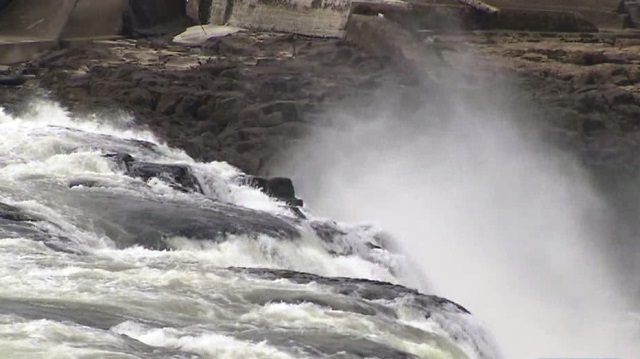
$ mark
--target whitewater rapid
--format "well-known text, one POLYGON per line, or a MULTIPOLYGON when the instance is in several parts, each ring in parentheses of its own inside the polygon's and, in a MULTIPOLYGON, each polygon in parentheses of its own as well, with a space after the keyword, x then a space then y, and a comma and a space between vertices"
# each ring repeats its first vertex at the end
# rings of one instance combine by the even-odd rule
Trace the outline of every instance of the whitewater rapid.
POLYGON ((37 101, 28 115, 12 116, 0 111, 0 201, 3 205, 0 232, 0 358, 366 358, 493 359, 499 357, 488 334, 463 307, 438 297, 425 295, 411 288, 427 288, 402 254, 397 251, 390 237, 373 226, 347 224, 314 217, 303 209, 303 217, 286 204, 239 180, 244 174, 224 162, 198 163, 181 151, 166 146, 149 132, 139 130, 126 118, 74 118, 55 104, 37 101), (128 154, 138 161, 188 167, 198 181, 203 193, 178 190, 163 178, 142 179, 128 176, 108 155, 128 154))

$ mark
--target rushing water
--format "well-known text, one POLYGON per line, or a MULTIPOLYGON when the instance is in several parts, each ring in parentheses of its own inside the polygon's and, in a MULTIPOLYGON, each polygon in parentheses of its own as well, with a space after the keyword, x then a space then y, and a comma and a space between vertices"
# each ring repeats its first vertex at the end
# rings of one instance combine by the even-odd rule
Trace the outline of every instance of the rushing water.
POLYGON ((490 338, 463 307, 438 297, 428 296, 409 288, 425 288, 403 255, 397 252, 388 236, 370 226, 345 224, 296 214, 286 205, 239 181, 241 172, 222 162, 197 163, 182 152, 163 145, 149 133, 132 129, 128 121, 113 119, 74 119, 55 105, 38 102, 30 114, 16 117, 0 113, 0 336, 0 358, 470 358, 498 358, 490 338), (187 166, 198 181, 203 193, 180 190, 162 178, 141 179, 129 176, 108 155, 125 153, 142 162, 187 166))
POLYGON ((493 92, 447 92, 448 103, 427 94, 417 94, 422 103, 408 111, 394 101, 394 93, 383 93, 380 100, 363 108, 356 106, 334 110, 330 124, 319 130, 286 158, 278 171, 294 178, 302 195, 315 212, 345 221, 374 221, 390 232, 428 278, 433 291, 465 305, 491 332, 506 358, 640 358, 640 339, 638 265, 640 258, 638 247, 638 176, 619 188, 609 175, 598 187, 592 180, 599 170, 584 166, 576 152, 556 148, 547 131, 539 137, 538 121, 522 116, 529 109, 522 104, 514 109, 497 100, 510 96, 504 89, 492 88, 493 92), (614 190, 632 206, 622 206, 602 189, 614 190), (621 235, 625 223, 636 230, 621 235))

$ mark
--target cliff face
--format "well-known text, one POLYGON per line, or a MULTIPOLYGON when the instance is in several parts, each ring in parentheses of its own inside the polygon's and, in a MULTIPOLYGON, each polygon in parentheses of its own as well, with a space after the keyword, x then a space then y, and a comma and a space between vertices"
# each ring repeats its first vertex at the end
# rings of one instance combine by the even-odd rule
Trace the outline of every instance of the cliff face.
POLYGON ((371 56, 348 43, 340 40, 306 38, 283 34, 257 33, 239 33, 227 37, 211 40, 201 47, 189 48, 171 45, 163 40, 125 40, 100 43, 58 51, 32 65, 40 75, 40 85, 53 92, 54 97, 76 111, 90 111, 119 108, 132 114, 138 123, 149 127, 170 144, 183 148, 196 159, 211 160, 225 160, 251 173, 264 171, 269 158, 309 132, 313 126, 322 125, 318 119, 323 107, 330 107, 347 97, 366 97, 387 77, 393 77, 384 58, 371 56))
MULTIPOLYGON (((489 32, 474 34, 441 35, 418 38, 394 24, 377 17, 354 16, 346 40, 311 38, 287 34, 242 32, 210 40, 201 46, 190 48, 173 45, 164 39, 101 41, 59 50, 29 65, 26 71, 38 74, 40 87, 52 91, 54 97, 75 110, 92 111, 116 107, 128 112, 141 124, 148 126, 171 144, 181 147, 196 158, 225 160, 251 173, 266 172, 271 159, 326 122, 325 110, 348 104, 365 104, 377 99, 382 90, 390 90, 405 103, 404 109, 423 105, 428 97, 438 104, 463 76, 467 93, 481 93, 506 81, 516 85, 498 101, 522 104, 521 117, 541 124, 548 136, 581 153, 589 164, 619 167, 632 171, 636 166, 637 137, 640 126, 638 88, 640 81, 640 40, 632 33, 606 34, 572 34, 542 35, 533 33, 489 32), (475 58, 472 65, 462 60, 475 58)), ((14 88, 4 87, 5 98, 23 98, 14 88)))

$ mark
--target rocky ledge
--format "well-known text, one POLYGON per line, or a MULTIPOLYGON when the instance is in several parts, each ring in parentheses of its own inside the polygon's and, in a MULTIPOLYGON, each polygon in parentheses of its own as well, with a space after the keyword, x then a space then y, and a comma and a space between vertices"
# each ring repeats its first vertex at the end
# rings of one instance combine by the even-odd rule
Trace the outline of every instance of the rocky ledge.
POLYGON ((587 165, 614 169, 634 174, 640 166, 640 44, 640 35, 636 32, 604 33, 560 33, 556 34, 524 33, 499 33, 495 32, 462 39, 448 38, 454 42, 463 42, 472 47, 473 51, 498 66, 514 73, 521 81, 522 94, 538 107, 534 117, 548 130, 549 136, 555 136, 579 152, 587 165))
POLYGON ((326 110, 354 103, 367 104, 380 99, 381 89, 391 87, 404 102, 402 108, 424 106, 426 92, 439 93, 430 98, 441 107, 449 89, 447 77, 438 78, 442 69, 463 76, 473 92, 485 92, 493 87, 503 87, 505 81, 517 83, 497 101, 521 107, 519 120, 540 123, 546 137, 577 152, 588 165, 634 173, 640 165, 640 35, 632 31, 609 33, 450 32, 415 33, 379 16, 355 16, 351 18, 346 40, 314 38, 297 35, 245 31, 210 39, 201 45, 189 47, 173 44, 169 38, 83 42, 73 43, 19 69, 24 73, 37 76, 37 80, 21 86, 0 86, 4 107, 19 102, 33 85, 50 92, 52 97, 77 112, 113 113, 113 108, 122 109, 174 146, 182 148, 197 160, 225 160, 251 174, 265 174, 275 156, 289 149, 316 128, 327 124, 326 110), (416 71, 424 72, 426 76, 416 76, 416 71), (469 54, 474 60, 470 68, 469 54))
MULTIPOLYGON (((31 63, 24 71, 38 74, 38 86, 51 92, 52 97, 76 112, 113 113, 113 109, 121 109, 132 115, 139 124, 146 126, 173 146, 185 149, 194 158, 207 161, 216 159, 228 161, 250 174, 261 173, 273 154, 283 150, 309 132, 311 127, 317 125, 324 108, 331 107, 348 96, 365 98, 373 93, 383 78, 393 77, 384 58, 372 56, 345 41, 333 39, 320 39, 287 34, 241 32, 233 35, 211 39, 199 47, 178 46, 165 39, 101 41, 70 46, 31 63)), ((17 97, 13 86, 3 98, 17 97)))

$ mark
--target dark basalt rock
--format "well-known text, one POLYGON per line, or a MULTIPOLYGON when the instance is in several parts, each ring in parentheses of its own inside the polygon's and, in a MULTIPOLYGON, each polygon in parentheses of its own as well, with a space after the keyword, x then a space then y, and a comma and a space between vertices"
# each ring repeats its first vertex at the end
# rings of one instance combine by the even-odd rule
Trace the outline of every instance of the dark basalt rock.
MULTIPOLYGON (((163 164, 139 161, 129 154, 125 153, 110 153, 103 155, 112 160, 119 169, 129 176, 141 179, 147 181, 153 178, 159 179, 167 183, 173 188, 179 191, 186 192, 193 192, 203 194, 203 190, 199 182, 192 172, 191 168, 187 165, 163 164)), ((270 196, 284 202, 289 205, 296 215, 301 218, 305 217, 299 208, 303 205, 303 201, 296 197, 294 187, 291 179, 282 177, 269 178, 252 176, 240 176, 241 183, 255 187, 263 191, 270 196)), ((100 185, 92 181, 79 180, 69 183, 70 187, 81 186, 92 187, 100 185)))
POLYGON ((29 222, 41 220, 34 216, 28 215, 18 208, 4 203, 0 203, 0 219, 19 222, 29 222))
POLYGON ((90 188, 93 187, 101 187, 101 183, 98 181, 91 179, 87 179, 77 178, 79 179, 74 179, 68 182, 68 187, 72 188, 75 187, 79 187, 81 186, 90 188))
POLYGON ((146 181, 150 180, 152 178, 157 178, 167 183, 174 189, 184 192, 191 192, 204 193, 199 183, 193 174, 190 167, 183 165, 176 165, 160 164, 144 162, 132 162, 129 167, 128 174, 133 177, 138 177, 146 181))
MULTIPOLYGON (((82 326, 108 331, 110 328, 131 318, 121 313, 120 308, 114 305, 93 303, 87 304, 80 301, 58 301, 39 298, 19 299, 3 298, 0 314, 13 315, 34 320, 44 319, 56 322, 76 323, 82 326)), ((193 353, 186 354, 178 350, 167 348, 161 348, 148 345, 123 335, 122 344, 128 353, 136 353, 136 357, 153 358, 198 359, 202 357, 193 353)), ((165 326, 171 326, 170 322, 166 322, 165 326)))
POLYGON ((410 295, 417 304, 427 309, 437 309, 442 311, 463 313, 470 314, 468 310, 462 306, 445 298, 432 295, 425 295, 416 290, 386 282, 364 279, 344 277, 322 277, 314 274, 298 272, 288 270, 255 268, 229 268, 229 270, 237 271, 264 279, 276 280, 277 279, 287 279, 299 284, 305 284, 313 282, 322 285, 332 286, 336 292, 350 297, 361 298, 373 301, 378 300, 393 300, 399 297, 410 295))
POLYGON ((36 241, 42 242, 46 246, 52 250, 70 253, 77 253, 74 249, 65 247, 62 243, 69 242, 69 239, 62 237, 58 234, 51 233, 36 226, 36 222, 44 221, 44 219, 34 215, 28 214, 17 207, 0 202, 0 238, 30 238, 36 241))
POLYGON ((136 139, 124 139, 109 135, 94 133, 90 133, 82 130, 61 126, 48 126, 51 128, 60 131, 60 135, 65 137, 74 142, 80 145, 75 149, 98 148, 109 153, 104 157, 117 158, 124 160, 126 156, 132 157, 126 153, 131 150, 131 147, 135 147, 140 152, 150 156, 154 156, 160 154, 157 144, 148 141, 136 139))
POLYGON ((173 188, 179 191, 186 192, 190 192, 203 193, 202 187, 192 172, 190 167, 186 165, 166 164, 160 164, 135 160, 131 155, 124 153, 117 153, 115 154, 107 154, 105 157, 112 159, 120 169, 128 175, 132 177, 140 178, 145 181, 155 178, 159 179, 167 183, 173 188))
POLYGON ((70 191, 67 196, 68 200, 77 205, 82 205, 86 210, 84 214, 87 221, 92 223, 100 231, 116 242, 119 247, 123 248, 135 245, 140 245, 146 248, 161 250, 173 249, 171 242, 166 240, 173 237, 182 237, 194 240, 215 241, 225 241, 228 235, 245 235, 253 237, 262 234, 281 239, 294 239, 300 236, 294 221, 266 213, 223 203, 212 201, 202 208, 189 203, 170 201, 161 201, 125 196, 107 191, 70 191))
POLYGON ((303 201, 296 197, 295 190, 291 179, 282 177, 269 178, 253 176, 246 176, 242 178, 243 182, 249 185, 260 189, 270 196, 275 198, 295 207, 300 207, 303 205, 303 201))

